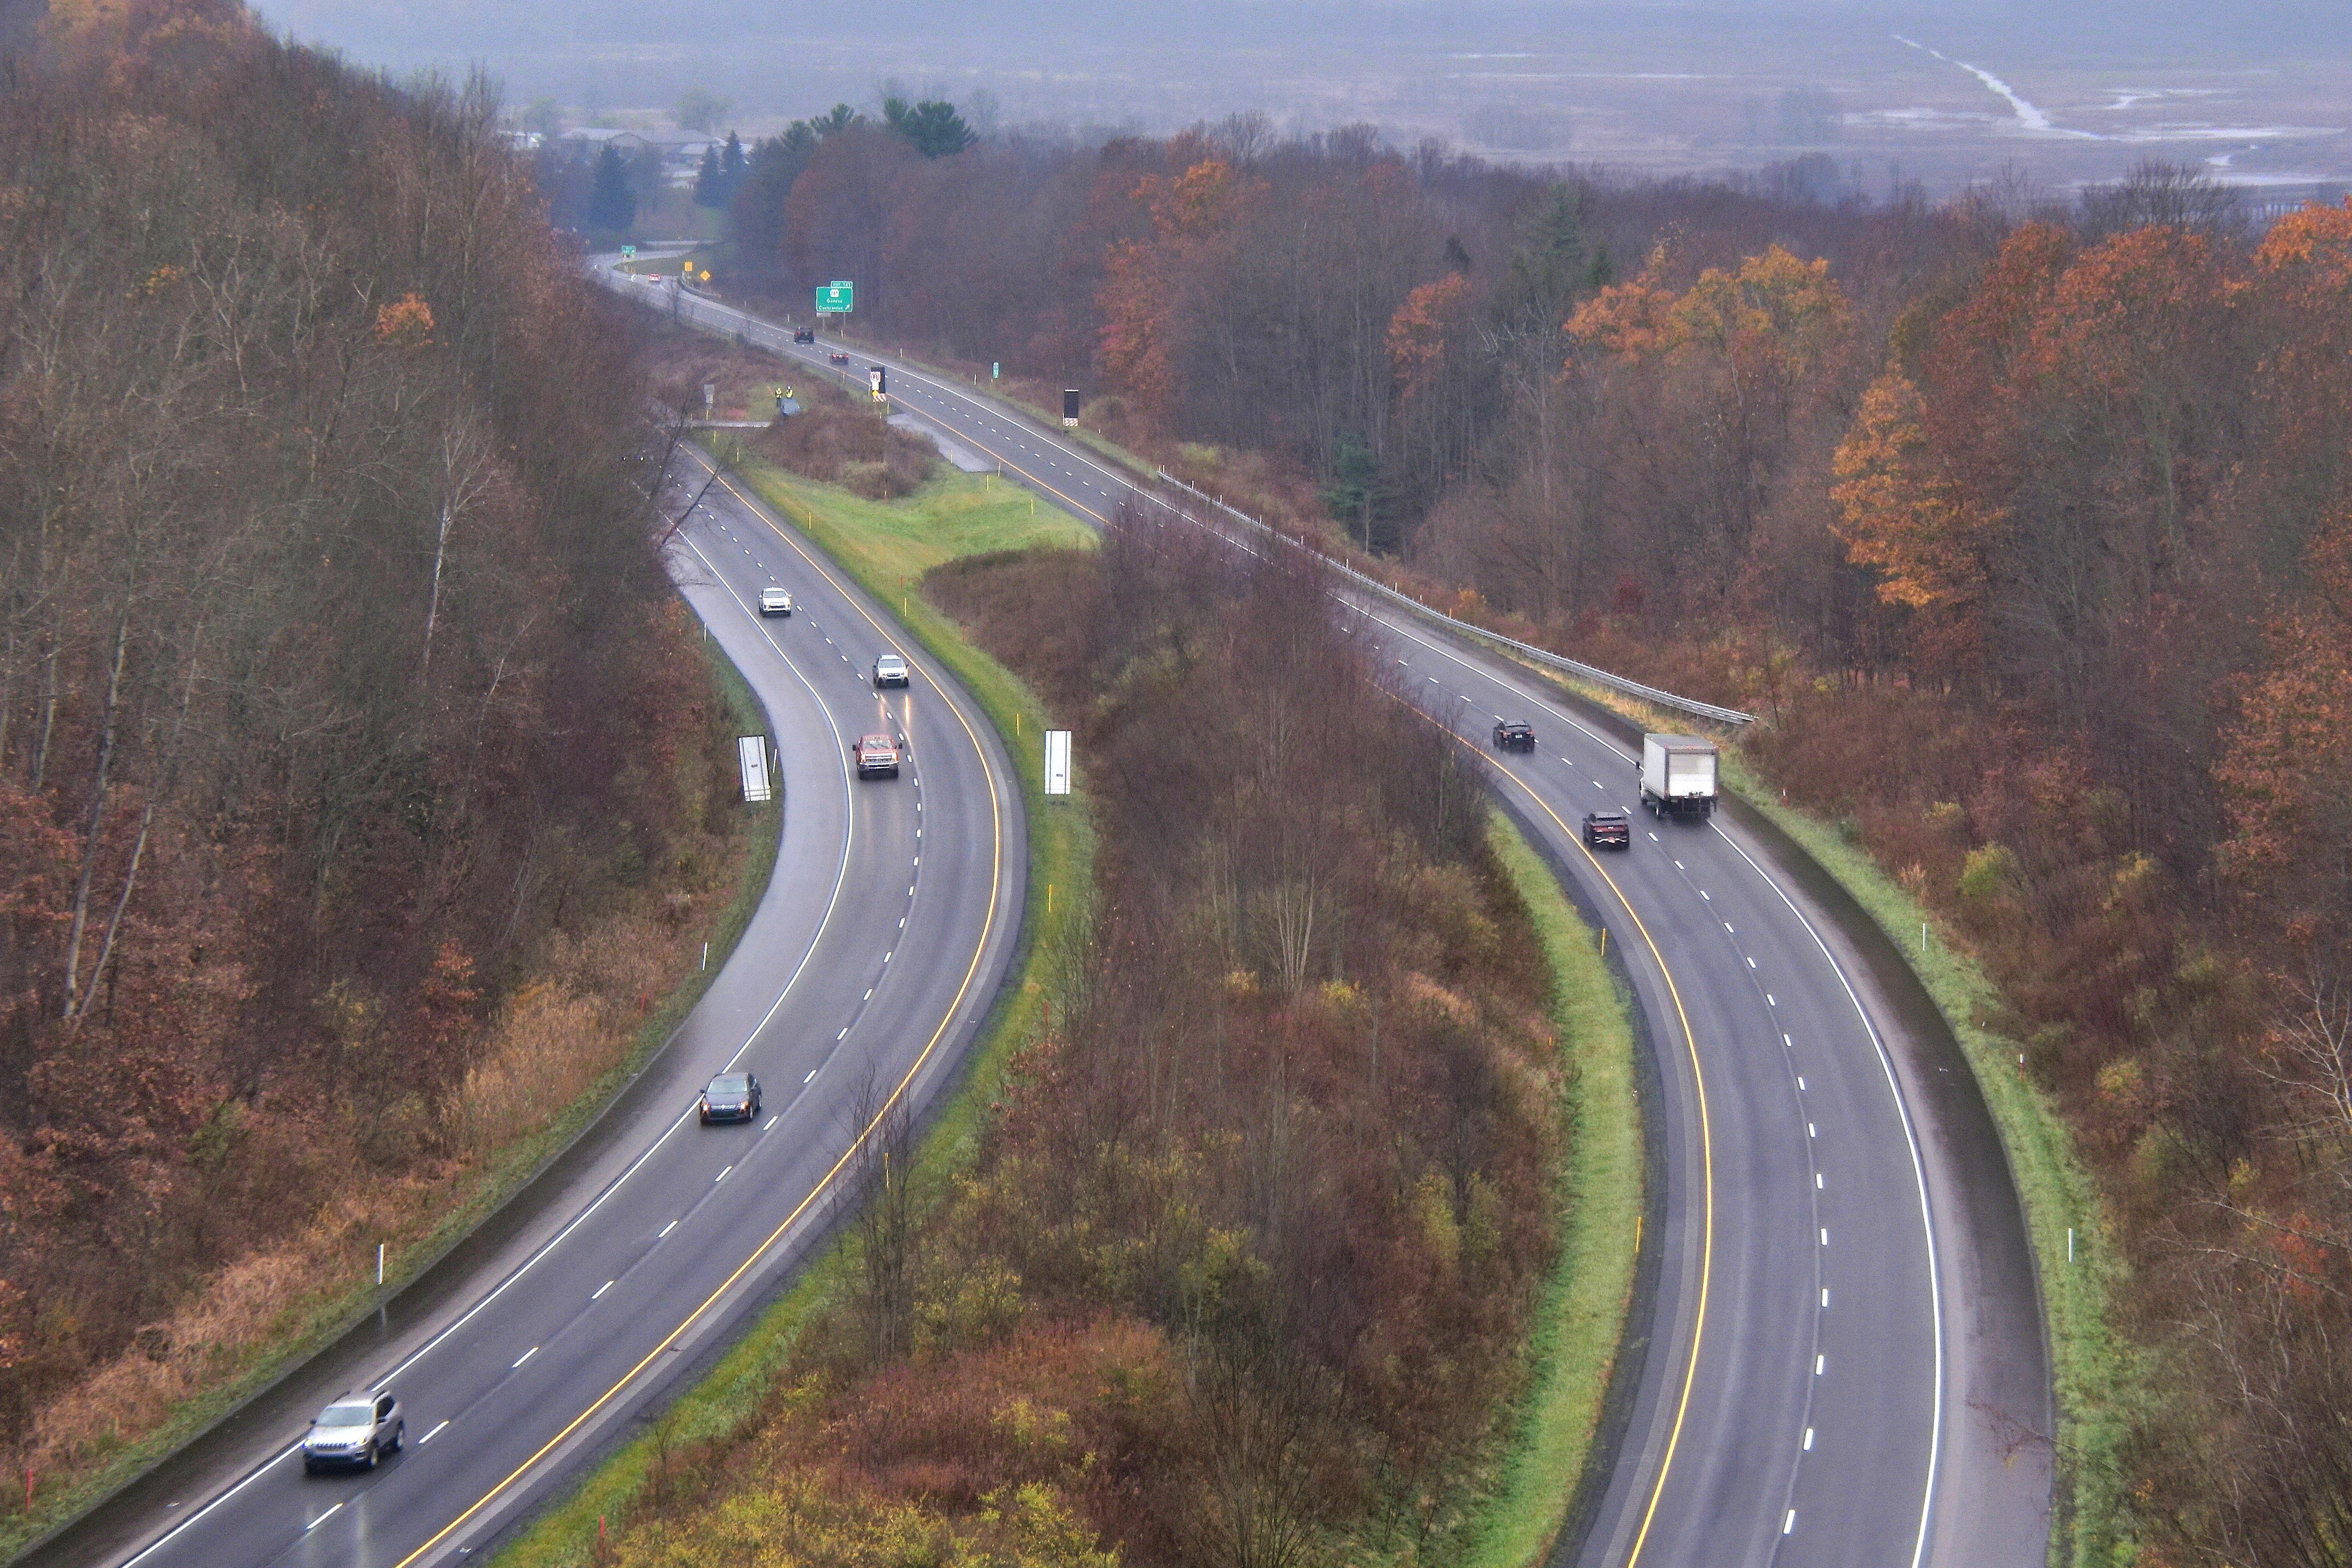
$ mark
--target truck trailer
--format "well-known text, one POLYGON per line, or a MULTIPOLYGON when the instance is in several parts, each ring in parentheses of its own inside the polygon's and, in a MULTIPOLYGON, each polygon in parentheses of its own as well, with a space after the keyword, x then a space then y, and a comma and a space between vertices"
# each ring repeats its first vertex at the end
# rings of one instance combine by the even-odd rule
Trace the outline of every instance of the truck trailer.
POLYGON ((1642 804, 1656 816, 1709 816, 1715 806, 1717 791, 1717 749, 1714 742, 1687 734, 1644 734, 1638 782, 1642 804))

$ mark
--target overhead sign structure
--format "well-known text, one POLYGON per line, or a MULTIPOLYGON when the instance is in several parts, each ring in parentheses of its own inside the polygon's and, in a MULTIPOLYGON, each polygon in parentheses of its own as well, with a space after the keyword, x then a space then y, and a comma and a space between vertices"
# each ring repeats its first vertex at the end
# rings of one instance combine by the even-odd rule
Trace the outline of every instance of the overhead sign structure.
POLYGON ((765 737, 761 735, 748 735, 739 738, 739 761, 742 779, 743 797, 747 804, 765 803, 772 799, 772 787, 768 763, 765 737))
POLYGON ((846 280, 836 280, 827 285, 814 289, 814 303, 816 311, 829 313, 851 313, 854 306, 854 283, 846 280))
POLYGON ((1071 794, 1072 750, 1072 731, 1066 730, 1048 730, 1045 735, 1044 769, 1044 794, 1048 796, 1066 796, 1071 794))
POLYGON ((1063 425, 1066 427, 1076 428, 1079 425, 1080 389, 1066 388, 1063 394, 1063 425))

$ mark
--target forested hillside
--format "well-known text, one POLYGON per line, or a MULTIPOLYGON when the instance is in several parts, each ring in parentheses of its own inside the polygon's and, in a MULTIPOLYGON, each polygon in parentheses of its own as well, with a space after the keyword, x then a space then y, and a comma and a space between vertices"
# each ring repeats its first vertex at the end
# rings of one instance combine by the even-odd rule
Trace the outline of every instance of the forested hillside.
POLYGON ((47 1479, 142 1435, 170 1400, 236 1370, 238 1346, 310 1290, 358 1282, 380 1239, 415 1237, 469 1191, 448 1183, 586 1088, 616 1057, 719 868, 705 808, 725 786, 708 668, 657 565, 629 454, 642 448, 642 388, 615 325, 551 240, 530 178, 504 154, 484 92, 394 88, 269 37, 228 0, 59 11, 0 91, 0 1444, 47 1479))
POLYGON ((772 1391, 739 1428, 700 1444, 656 1442, 647 1479, 595 1550, 617 1563, 995 1563, 1052 1568, 1213 1563, 1266 1568, 1323 1561, 1417 1562, 1455 1552, 1528 1373, 1524 1342, 1559 1241, 1557 1170, 1573 1093, 1547 1012, 1553 975, 1509 877, 1487 848, 1479 763, 1393 698, 1328 616, 1313 577, 1140 524, 1113 527, 1103 550, 977 556, 936 569, 923 589, 1076 726, 1099 839, 1085 940, 1047 959, 1055 1004, 1010 1061, 966 1166, 927 1170, 903 1121, 888 1124, 861 1161, 866 1205, 837 1282, 800 1321, 772 1391))
POLYGON ((2020 188, 1975 192, 1947 206, 1819 202, 1801 162, 1741 184, 1635 184, 1495 168, 1432 149, 1400 155, 1357 132, 1284 141, 1247 117, 1176 138, 1084 147, 1014 138, 931 156, 903 135, 837 118, 757 149, 737 203, 740 282, 756 289, 856 278, 860 327, 1035 389, 1087 387, 1090 423, 1294 525, 1343 532, 1460 608, 1582 658, 1763 714, 1748 745, 1786 797, 1834 818, 1951 923, 2006 992, 1999 1017, 2099 1169, 2132 1270, 2122 1309, 2165 1400, 2143 1409, 2128 1486, 2154 1556, 2332 1563, 2352 1500, 2352 1188, 2340 1179, 2352 1141, 2352 207, 2309 209, 2256 233, 2223 193, 2163 166, 2064 203, 2020 188))

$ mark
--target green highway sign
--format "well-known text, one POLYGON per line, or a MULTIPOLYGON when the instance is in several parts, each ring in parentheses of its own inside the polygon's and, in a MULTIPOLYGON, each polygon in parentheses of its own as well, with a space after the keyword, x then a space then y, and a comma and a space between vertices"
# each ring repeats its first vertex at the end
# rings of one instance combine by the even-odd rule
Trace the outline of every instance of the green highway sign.
POLYGON ((825 286, 818 287, 814 291, 815 310, 820 312, 847 313, 853 310, 854 284, 850 281, 837 280, 825 286))
POLYGON ((622 254, 625 260, 633 261, 636 255, 636 247, 633 245, 625 245, 622 248, 622 254))

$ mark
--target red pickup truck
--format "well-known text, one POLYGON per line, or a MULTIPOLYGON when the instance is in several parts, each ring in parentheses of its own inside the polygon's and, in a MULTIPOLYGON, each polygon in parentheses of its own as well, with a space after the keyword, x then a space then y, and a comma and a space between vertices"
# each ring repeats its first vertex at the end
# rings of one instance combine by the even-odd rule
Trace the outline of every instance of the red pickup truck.
POLYGON ((895 738, 886 732, 864 735, 854 747, 857 775, 861 779, 880 776, 895 778, 899 775, 900 764, 899 748, 895 738))

